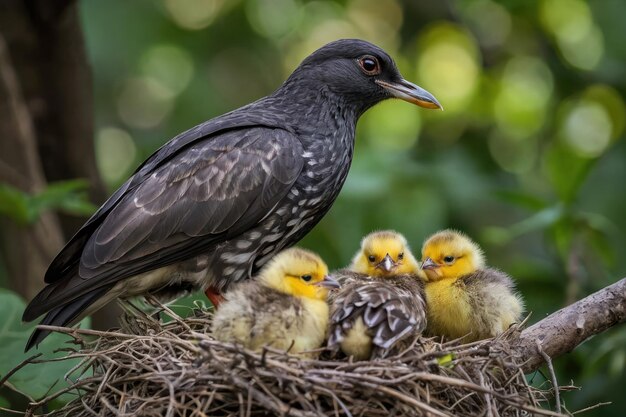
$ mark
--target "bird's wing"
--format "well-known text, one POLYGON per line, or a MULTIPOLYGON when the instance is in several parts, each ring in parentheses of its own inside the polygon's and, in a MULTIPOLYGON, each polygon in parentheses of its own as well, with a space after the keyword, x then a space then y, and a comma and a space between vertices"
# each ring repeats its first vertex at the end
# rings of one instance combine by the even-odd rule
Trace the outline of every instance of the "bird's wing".
POLYGON ((511 290, 515 290, 515 285, 512 279, 506 273, 494 268, 483 268, 476 271, 463 277, 460 281, 471 290, 479 290, 484 287, 490 285, 501 286, 511 290))
POLYGON ((331 328, 329 346, 337 345, 360 316, 372 337, 373 344, 382 349, 388 349, 405 336, 413 332, 422 331, 425 326, 425 305, 423 296, 418 285, 409 287, 379 280, 368 280, 354 283, 342 290, 335 300, 331 320, 331 328))
POLYGON ((47 307, 68 302, 95 288, 108 285, 122 279, 193 257, 206 251, 210 246, 240 234, 257 224, 273 210, 278 202, 285 197, 300 174, 303 164, 301 144, 295 136, 285 130, 258 127, 246 129, 233 130, 186 148, 169 159, 169 163, 158 165, 136 186, 127 188, 112 207, 107 211, 80 251, 71 255, 80 259, 78 274, 71 275, 57 285, 49 285, 30 303, 37 312, 45 312, 47 307))
POLYGON ((45 283, 52 283, 74 273, 78 265, 83 248, 86 243, 94 232, 125 197, 133 193, 140 186, 154 173, 174 158, 201 143, 215 139, 226 133, 258 127, 273 129, 273 123, 266 118, 265 114, 258 111, 256 107, 247 106, 238 110, 207 121, 178 135, 160 148, 141 164, 132 176, 110 196, 108 200, 95 212, 70 240, 52 262, 45 275, 45 283))
MULTIPOLYGON (((508 316, 511 322, 521 321, 521 315, 524 309, 524 303, 522 298, 518 293, 513 279, 505 273, 495 268, 483 268, 463 277, 457 281, 458 285, 464 285, 467 292, 470 296, 469 299, 472 309, 474 322, 486 329, 493 329, 493 322, 497 322, 508 316)), ((489 333, 486 337, 493 336, 489 333)))

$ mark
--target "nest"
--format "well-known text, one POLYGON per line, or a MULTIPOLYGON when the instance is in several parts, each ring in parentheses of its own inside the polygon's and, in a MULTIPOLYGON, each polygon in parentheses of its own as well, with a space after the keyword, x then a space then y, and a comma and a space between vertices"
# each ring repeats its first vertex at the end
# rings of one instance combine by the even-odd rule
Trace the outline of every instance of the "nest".
POLYGON ((515 335, 513 329, 498 339, 467 344, 452 343, 441 344, 432 339, 418 339, 406 350, 388 358, 357 362, 329 359, 323 352, 317 360, 306 359, 268 348, 261 352, 253 352, 236 345, 217 341, 210 336, 211 313, 198 308, 190 318, 182 319, 164 307, 174 320, 164 324, 154 317, 135 311, 126 314, 120 332, 102 332, 87 330, 57 329, 73 335, 81 347, 69 353, 66 358, 82 358, 81 364, 68 373, 70 387, 31 406, 29 413, 64 392, 76 393, 76 397, 52 415, 79 416, 303 416, 472 416, 561 415, 548 409, 552 391, 529 386, 509 342, 515 335), (87 341, 85 335, 101 336, 95 340, 87 341))

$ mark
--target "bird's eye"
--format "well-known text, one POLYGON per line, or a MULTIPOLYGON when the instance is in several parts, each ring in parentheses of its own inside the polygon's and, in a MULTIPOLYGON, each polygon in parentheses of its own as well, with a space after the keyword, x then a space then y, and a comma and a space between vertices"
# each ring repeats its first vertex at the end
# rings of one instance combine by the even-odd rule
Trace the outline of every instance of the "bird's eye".
POLYGON ((404 253, 399 253, 397 257, 399 259, 397 260, 402 260, 404 257, 404 253))
POLYGON ((306 282, 307 282, 311 281, 312 277, 311 275, 305 275, 301 276, 301 279, 306 282))
POLYGON ((445 256, 444 258, 444 262, 448 264, 452 263, 453 262, 455 258, 452 256, 445 256))
POLYGON ((376 257, 374 255, 370 255, 369 254, 368 259, 370 262, 374 262, 376 261, 376 257))
POLYGON ((367 55, 360 58, 358 62, 363 71, 367 75, 376 75, 380 74, 380 66, 378 60, 374 56, 367 55))

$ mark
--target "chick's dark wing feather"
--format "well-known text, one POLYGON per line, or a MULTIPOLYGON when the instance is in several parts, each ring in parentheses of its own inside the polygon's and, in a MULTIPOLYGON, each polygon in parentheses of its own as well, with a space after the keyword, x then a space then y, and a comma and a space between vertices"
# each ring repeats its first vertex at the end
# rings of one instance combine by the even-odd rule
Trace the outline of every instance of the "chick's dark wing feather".
POLYGON ((391 347, 398 341, 410 333, 423 331, 425 324, 425 305, 421 288, 417 285, 405 286, 379 280, 365 280, 361 282, 354 282, 342 289, 335 301, 331 318, 331 328, 329 346, 339 344, 347 332, 354 324, 357 318, 361 318, 373 339, 373 344, 382 349, 387 349, 391 347))
POLYGON ((217 242, 239 235, 252 227, 269 214, 279 201, 285 197, 300 174, 303 165, 301 144, 292 134, 283 130, 260 128, 233 130, 186 149, 170 159, 170 163, 159 166, 138 185, 126 192, 108 213, 85 243, 80 260, 79 273, 62 284, 62 291, 44 290, 37 309, 45 311, 46 306, 67 302, 93 289, 110 284, 118 280, 196 256, 217 242))

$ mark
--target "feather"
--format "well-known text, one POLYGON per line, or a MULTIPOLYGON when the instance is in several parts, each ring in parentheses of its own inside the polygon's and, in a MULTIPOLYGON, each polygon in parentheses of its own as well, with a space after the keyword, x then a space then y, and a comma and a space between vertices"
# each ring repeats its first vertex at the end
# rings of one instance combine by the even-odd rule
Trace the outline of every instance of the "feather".
POLYGON ((197 256, 227 236, 237 235, 247 230, 264 218, 289 191, 302 169, 301 144, 286 130, 257 127, 244 131, 235 130, 198 141, 193 148, 170 154, 171 164, 159 165, 153 161, 140 170, 141 178, 131 179, 124 194, 116 193, 117 202, 105 202, 106 211, 100 210, 102 218, 96 221, 92 218, 87 224, 99 224, 82 249, 73 238, 59 256, 64 261, 51 264, 51 280, 58 268, 65 270, 69 264, 78 264, 78 274, 66 277, 62 286, 46 287, 44 296, 37 296, 25 311, 24 318, 36 317, 59 305, 67 304, 101 286, 111 286, 120 280, 197 256), (273 194, 257 196, 269 189, 273 194), (240 148, 233 148, 232 141, 237 141, 240 148), (148 165, 153 168, 153 173, 146 172, 148 165), (235 164, 243 160, 246 164, 235 164))
POLYGON ((335 273, 339 281, 343 283, 342 289, 331 297, 331 310, 330 327, 328 346, 334 350, 342 343, 350 331, 354 327, 357 320, 362 320, 371 338, 371 343, 375 346, 374 352, 389 350, 399 341, 411 335, 422 333, 426 325, 426 309, 421 281, 417 276, 410 274, 401 275, 384 278, 373 277, 344 270, 335 273))

